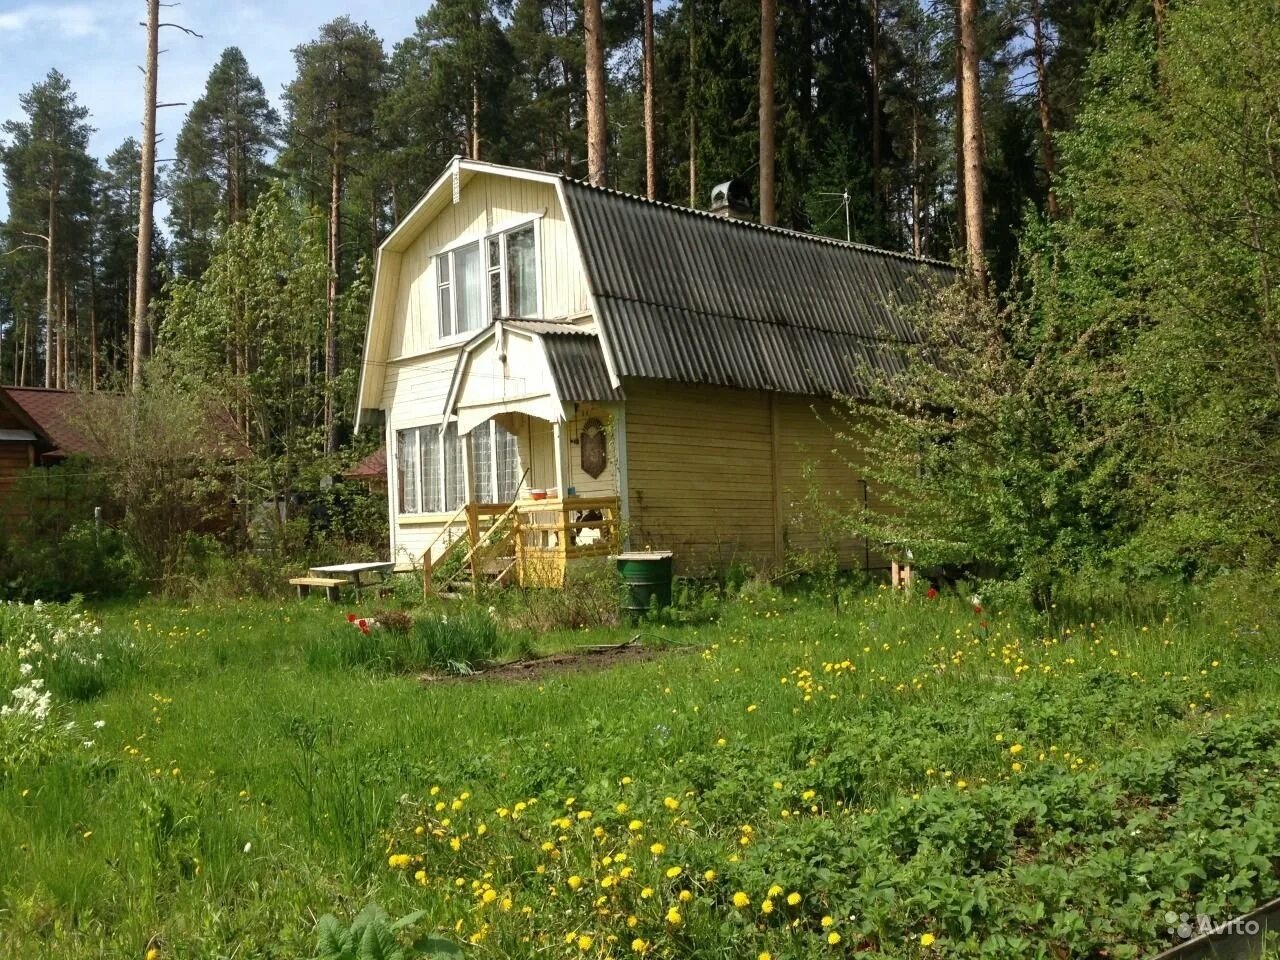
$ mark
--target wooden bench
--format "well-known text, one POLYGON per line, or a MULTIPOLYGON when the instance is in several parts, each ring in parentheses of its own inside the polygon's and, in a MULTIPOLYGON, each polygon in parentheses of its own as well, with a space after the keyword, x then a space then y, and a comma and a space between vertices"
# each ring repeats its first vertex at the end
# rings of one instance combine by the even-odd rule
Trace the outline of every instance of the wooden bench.
POLYGON ((311 587, 323 587, 326 591, 327 600, 336 604, 339 600, 339 588, 349 582, 345 579, 316 577, 309 576, 290 578, 289 583, 297 588, 299 599, 305 598, 309 593, 311 587))

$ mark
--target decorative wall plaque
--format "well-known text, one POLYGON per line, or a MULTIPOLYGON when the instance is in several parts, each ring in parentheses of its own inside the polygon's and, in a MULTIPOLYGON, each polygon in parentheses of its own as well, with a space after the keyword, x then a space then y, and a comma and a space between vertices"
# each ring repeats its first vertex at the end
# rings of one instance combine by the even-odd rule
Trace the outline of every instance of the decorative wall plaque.
POLYGON ((607 463, 607 449, 605 429, 600 420, 592 417, 584 424, 580 433, 579 441, 581 456, 581 467, 586 474, 593 478, 599 478, 604 471, 607 463))

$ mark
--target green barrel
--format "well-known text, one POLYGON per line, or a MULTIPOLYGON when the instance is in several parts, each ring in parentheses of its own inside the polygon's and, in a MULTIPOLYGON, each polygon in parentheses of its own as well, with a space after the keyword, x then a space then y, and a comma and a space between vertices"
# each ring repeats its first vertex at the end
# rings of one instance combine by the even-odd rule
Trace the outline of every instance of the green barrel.
POLYGON ((636 552, 617 555, 617 568, 625 586, 622 610, 633 618, 643 617, 652 606, 665 607, 671 605, 672 595, 673 569, 672 552, 636 552))

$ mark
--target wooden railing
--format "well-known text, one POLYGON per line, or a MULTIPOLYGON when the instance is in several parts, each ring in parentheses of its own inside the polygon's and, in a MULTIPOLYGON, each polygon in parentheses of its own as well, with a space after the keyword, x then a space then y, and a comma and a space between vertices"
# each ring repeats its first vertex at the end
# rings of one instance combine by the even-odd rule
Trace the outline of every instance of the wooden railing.
POLYGON ((528 586, 562 586, 569 561, 585 557, 606 556, 617 549, 620 526, 618 498, 569 497, 564 499, 537 501, 523 500, 516 503, 518 522, 516 536, 517 567, 521 584, 528 586))
POLYGON ((505 503, 463 505, 446 522, 422 558, 424 594, 429 595, 437 590, 432 576, 466 545, 457 567, 438 588, 442 592, 469 574, 473 588, 485 577, 501 581, 513 572, 521 586, 562 586, 569 561, 583 557, 606 556, 617 549, 620 528, 618 498, 571 497, 552 500, 523 499, 505 503), (436 557, 431 556, 440 542, 452 534, 453 538, 436 557))
POLYGON ((447 558, 462 544, 468 542, 468 538, 461 535, 462 531, 457 530, 457 524, 467 516, 467 505, 463 505, 448 519, 424 552, 421 559, 424 596, 430 596, 434 591, 433 578, 434 570, 443 566, 447 558), (439 542, 451 534, 458 534, 448 542, 438 557, 434 557, 435 549, 439 542))

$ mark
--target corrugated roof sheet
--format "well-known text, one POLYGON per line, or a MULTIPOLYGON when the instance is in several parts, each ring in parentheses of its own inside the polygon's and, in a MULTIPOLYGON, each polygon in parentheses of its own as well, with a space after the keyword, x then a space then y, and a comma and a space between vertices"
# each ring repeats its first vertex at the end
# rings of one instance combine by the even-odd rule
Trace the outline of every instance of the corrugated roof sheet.
POLYGON ((582 334, 585 328, 567 320, 536 320, 520 318, 502 318, 501 323, 506 326, 537 334, 582 334))
POLYGON ((564 184, 569 215, 578 235, 599 324, 619 376, 647 377, 812 395, 838 392, 867 395, 857 367, 865 363, 889 371, 900 369, 903 360, 895 346, 919 339, 897 308, 913 300, 924 284, 949 281, 955 272, 948 264, 721 217, 567 180, 564 184))
POLYGON ((619 399, 622 394, 612 386, 598 337, 591 333, 558 331, 555 335, 543 337, 543 341, 550 369, 562 401, 609 401, 619 399))

